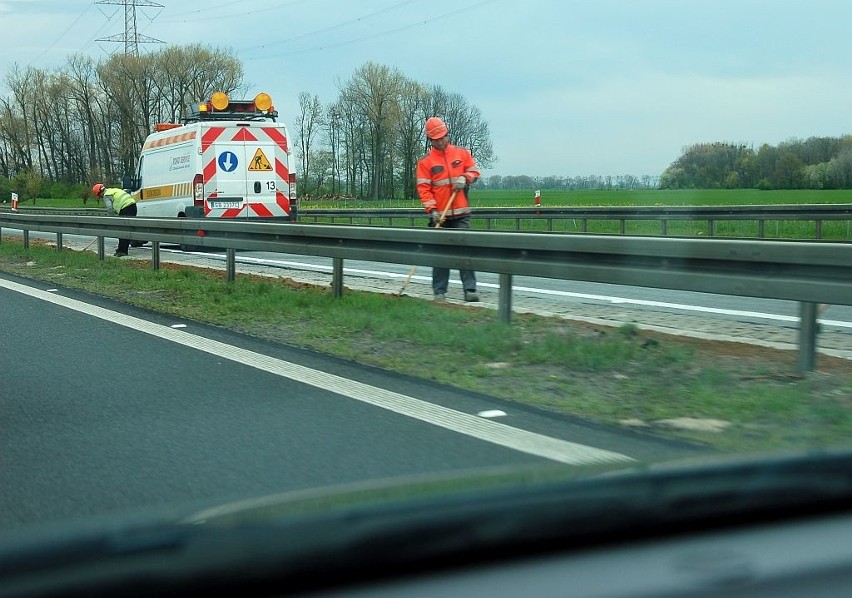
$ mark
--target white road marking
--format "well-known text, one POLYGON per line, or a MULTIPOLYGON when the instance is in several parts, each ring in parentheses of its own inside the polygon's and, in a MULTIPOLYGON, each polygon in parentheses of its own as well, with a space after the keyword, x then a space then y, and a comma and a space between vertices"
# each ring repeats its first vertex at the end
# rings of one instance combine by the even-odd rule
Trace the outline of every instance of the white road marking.
POLYGON ((485 410, 487 411, 482 411, 477 414, 478 416, 486 418, 491 418, 502 417, 507 416, 506 412, 499 410, 485 410))
POLYGON ((169 326, 174 329, 185 328, 188 326, 185 324, 172 324, 174 325, 169 326))
POLYGON ((572 465, 634 461, 631 457, 618 453, 555 438, 505 425, 408 396, 282 360, 131 316, 13 282, 0 279, 0 286, 23 294, 169 341, 267 372, 303 383, 462 434, 522 452, 572 465))

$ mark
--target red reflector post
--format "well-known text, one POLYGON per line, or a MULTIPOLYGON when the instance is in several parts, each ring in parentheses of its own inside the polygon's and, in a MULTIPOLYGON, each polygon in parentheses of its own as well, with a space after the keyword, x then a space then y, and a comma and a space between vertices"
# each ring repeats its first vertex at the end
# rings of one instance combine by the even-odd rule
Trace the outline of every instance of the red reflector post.
POLYGON ((206 232, 203 230, 197 230, 197 235, 198 237, 202 237, 206 236, 206 232))

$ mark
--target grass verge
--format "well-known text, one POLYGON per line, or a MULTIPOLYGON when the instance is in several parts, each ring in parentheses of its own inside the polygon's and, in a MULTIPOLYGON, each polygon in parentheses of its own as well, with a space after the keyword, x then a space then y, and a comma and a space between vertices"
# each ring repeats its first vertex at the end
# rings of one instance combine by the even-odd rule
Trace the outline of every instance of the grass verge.
POLYGON ((852 432, 852 369, 846 361, 820 357, 820 370, 805 376, 794 375, 795 354, 739 344, 707 342, 642 332, 630 325, 610 328, 533 315, 515 315, 511 325, 502 324, 488 309, 348 290, 343 298, 335 299, 329 289, 288 280, 241 275, 231 284, 220 271, 164 264, 154 272, 149 262, 108 258, 101 264, 95 255, 31 243, 27 250, 15 239, 0 242, 0 270, 116 299, 125 303, 218 326, 268 340, 298 346, 524 404, 603 423, 652 431, 656 434, 701 442, 725 451, 740 452, 814 449, 844 445, 852 432))

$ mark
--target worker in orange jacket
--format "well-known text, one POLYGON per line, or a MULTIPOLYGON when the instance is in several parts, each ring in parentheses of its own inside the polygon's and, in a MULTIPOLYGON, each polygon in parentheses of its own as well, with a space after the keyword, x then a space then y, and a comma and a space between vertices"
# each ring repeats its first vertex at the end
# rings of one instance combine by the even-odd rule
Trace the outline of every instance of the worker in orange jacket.
MULTIPOLYGON (((421 202, 430 219, 429 227, 469 229, 471 212, 467 195, 469 188, 481 175, 470 152, 465 148, 449 144, 448 129, 444 122, 438 117, 430 117, 425 124, 425 133, 431 144, 431 148, 428 154, 419 160, 416 173, 418 194, 421 202), (452 197, 452 204, 448 205, 452 197)), ((432 287, 435 300, 440 301, 445 300, 449 281, 449 268, 434 267, 432 273, 432 287)), ((465 302, 479 302, 476 286, 475 272, 468 270, 460 270, 460 277, 463 285, 465 302)))

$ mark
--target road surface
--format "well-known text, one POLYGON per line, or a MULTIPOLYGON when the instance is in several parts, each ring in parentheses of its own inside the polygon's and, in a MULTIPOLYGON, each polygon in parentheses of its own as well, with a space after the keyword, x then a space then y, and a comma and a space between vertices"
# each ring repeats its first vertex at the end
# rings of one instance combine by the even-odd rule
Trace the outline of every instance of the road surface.
POLYGON ((604 427, 344 361, 141 310, 85 294, 0 274, 0 367, 3 371, 0 398, 0 532, 36 525, 182 505, 198 508, 267 494, 337 484, 483 468, 556 463, 574 466, 664 460, 699 453, 696 447, 604 427))

